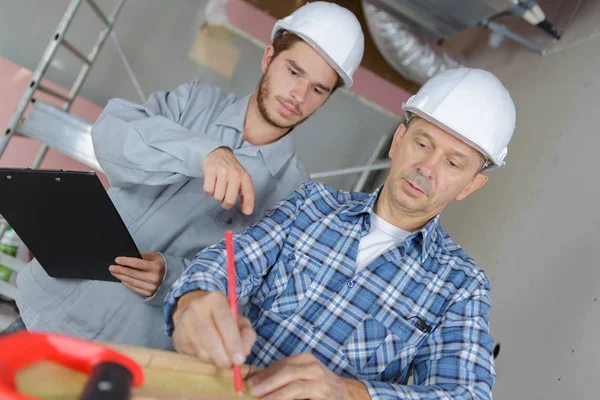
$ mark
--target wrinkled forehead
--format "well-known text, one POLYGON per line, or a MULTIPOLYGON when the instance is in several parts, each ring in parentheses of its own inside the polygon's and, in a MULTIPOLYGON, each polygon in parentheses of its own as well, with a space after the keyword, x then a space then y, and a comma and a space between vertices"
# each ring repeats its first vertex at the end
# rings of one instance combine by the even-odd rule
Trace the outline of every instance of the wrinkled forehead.
POLYGON ((454 135, 450 133, 430 122, 418 116, 412 116, 407 121, 407 133, 413 136, 422 136, 432 141, 435 146, 443 149, 448 152, 456 153, 465 157, 479 162, 479 160, 486 160, 486 158, 476 149, 458 138, 454 135))
POLYGON ((466 155, 473 158, 482 163, 482 168, 486 168, 491 161, 482 153, 476 148, 469 143, 462 140, 454 134, 443 129, 416 114, 409 114, 405 123, 409 132, 423 131, 430 132, 440 141, 440 145, 445 144, 466 155))

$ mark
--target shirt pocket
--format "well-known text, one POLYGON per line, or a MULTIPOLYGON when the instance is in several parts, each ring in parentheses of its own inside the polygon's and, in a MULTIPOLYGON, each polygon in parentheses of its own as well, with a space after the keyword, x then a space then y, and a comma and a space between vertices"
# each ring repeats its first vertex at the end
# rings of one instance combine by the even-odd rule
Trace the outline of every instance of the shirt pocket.
POLYGON ((284 248, 274 279, 271 285, 271 294, 266 300, 263 307, 271 313, 283 318, 288 317, 300 309, 303 304, 307 294, 313 285, 316 274, 322 263, 303 253, 291 251, 288 251, 284 248))
POLYGON ((248 217, 241 212, 237 204, 233 207, 227 210, 222 209, 220 202, 216 208, 215 206, 215 220, 220 227, 225 230, 231 230, 236 233, 244 230, 247 226, 251 224, 252 222, 248 217))
POLYGON ((368 312, 366 317, 343 345, 342 352, 351 368, 356 371, 356 378, 360 379, 375 380, 385 371, 395 381, 400 382, 408 378, 410 365, 420 345, 427 335, 410 322, 416 320, 416 316, 404 316, 386 306, 377 303, 368 312))
POLYGON ((111 199, 123 220, 128 227, 133 225, 136 222, 149 210, 160 195, 162 189, 154 186, 148 186, 138 185, 134 187, 126 189, 120 188, 111 188, 111 199))

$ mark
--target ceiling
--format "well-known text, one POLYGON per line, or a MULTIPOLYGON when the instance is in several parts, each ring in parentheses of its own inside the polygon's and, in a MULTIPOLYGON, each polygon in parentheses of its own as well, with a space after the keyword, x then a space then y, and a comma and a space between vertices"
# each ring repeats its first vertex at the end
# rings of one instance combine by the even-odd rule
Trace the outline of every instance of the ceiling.
MULTIPOLYGON (((411 93, 417 92, 419 85, 406 79, 390 66, 379 52, 374 43, 368 30, 362 9, 362 4, 361 0, 328 0, 342 6, 352 11, 358 18, 365 34, 365 50, 363 59, 361 65, 374 73, 411 93)), ((272 0, 244 0, 272 16, 277 19, 285 17, 301 6, 308 2, 307 0, 280 0, 276 1, 272 0)))
MULTIPOLYGON (((514 32, 540 45, 544 50, 545 54, 549 55, 570 47, 598 34, 597 14, 587 18, 584 12, 576 13, 581 4, 592 3, 599 0, 539 0, 538 3, 543 9, 547 19, 563 33, 563 37, 559 42, 540 29, 515 16, 501 16, 495 20, 505 25, 514 32)), ((345 7, 353 12, 359 20, 365 34, 365 51, 361 65, 365 68, 394 84, 412 93, 416 92, 420 85, 409 80, 399 73, 386 61, 377 48, 368 29, 363 12, 362 0, 326 0, 345 7)), ((473 26, 452 36, 444 38, 443 43, 437 44, 454 55, 459 55, 460 60, 468 65, 468 59, 471 54, 487 44, 489 33, 485 28, 473 26)), ((308 2, 307 0, 244 0, 275 18, 280 19, 290 14, 295 10, 308 2)), ((502 45, 506 49, 516 49, 513 43, 506 39, 502 45)), ((503 0, 482 0, 481 2, 497 4, 503 0)), ((427 4, 433 4, 431 0, 427 4)))

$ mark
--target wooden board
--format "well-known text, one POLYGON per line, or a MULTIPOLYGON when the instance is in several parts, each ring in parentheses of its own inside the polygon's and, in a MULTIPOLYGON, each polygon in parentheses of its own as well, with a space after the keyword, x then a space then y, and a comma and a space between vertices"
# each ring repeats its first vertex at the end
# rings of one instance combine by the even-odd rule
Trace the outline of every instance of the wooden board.
MULTIPOLYGON (((210 365, 202 363, 191 357, 176 353, 130 346, 102 343, 130 357, 143 367, 145 375, 145 384, 138 388, 132 388, 132 400, 186 400, 190 399, 206 400, 210 399, 231 400, 251 399, 247 386, 244 382, 244 393, 238 396, 233 390, 233 370, 222 370, 210 365)), ((50 362, 45 361, 36 364, 27 369, 20 372, 17 376, 17 387, 20 393, 46 400, 77 400, 84 387, 88 377, 81 373, 50 362)), ((250 367, 242 367, 242 374, 245 378, 250 372, 250 367)))

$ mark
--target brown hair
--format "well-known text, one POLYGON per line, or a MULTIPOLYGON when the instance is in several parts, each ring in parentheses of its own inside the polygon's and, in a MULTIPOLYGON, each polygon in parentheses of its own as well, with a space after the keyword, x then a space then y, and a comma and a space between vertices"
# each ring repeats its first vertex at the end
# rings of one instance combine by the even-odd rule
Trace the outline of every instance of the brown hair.
MULTIPOLYGON (((295 34, 286 31, 282 34, 280 34, 274 39, 272 44, 274 49, 273 59, 282 52, 290 49, 296 42, 305 40, 295 34)), ((338 79, 331 93, 332 93, 338 88, 344 85, 344 82, 340 75, 336 73, 338 79)))

